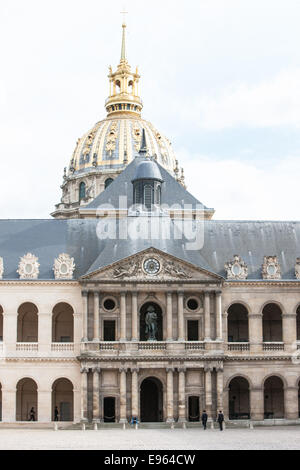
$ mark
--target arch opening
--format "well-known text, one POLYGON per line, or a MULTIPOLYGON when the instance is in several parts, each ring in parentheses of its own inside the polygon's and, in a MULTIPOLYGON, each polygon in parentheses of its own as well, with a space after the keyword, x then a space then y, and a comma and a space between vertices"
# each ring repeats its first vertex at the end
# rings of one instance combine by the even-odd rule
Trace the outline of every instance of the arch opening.
POLYGON ((146 379, 142 382, 140 394, 141 412, 141 422, 163 422, 163 387, 161 382, 159 379, 152 377, 146 379))
POLYGON ((229 385, 229 420, 235 420, 250 419, 250 402, 249 383, 245 378, 241 377, 236 377, 232 379, 229 385))
POLYGON ((69 422, 74 420, 74 398, 73 385, 70 380, 65 378, 61 378, 56 380, 53 384, 52 389, 52 420, 55 421, 65 422, 69 422))
POLYGON ((23 343, 25 342, 34 343, 38 342, 38 309, 34 304, 30 303, 25 303, 20 306, 18 310, 17 331, 17 342, 23 343))
POLYGON ((246 307, 241 304, 233 304, 228 310, 228 342, 249 342, 248 312, 246 307))
POLYGON ((18 382, 17 386, 16 399, 16 421, 38 421, 38 393, 37 386, 36 382, 32 379, 28 378, 24 378, 18 382))
POLYGON ((265 382, 264 387, 264 419, 284 418, 284 384, 280 378, 276 376, 273 376, 268 378, 265 382))
POLYGON ((163 341, 163 319, 161 307, 156 303, 150 302, 146 302, 140 310, 140 341, 163 341))
POLYGON ((74 342, 74 313, 73 309, 69 304, 65 303, 60 303, 55 306, 53 310, 52 321, 52 342, 57 343, 70 343, 74 342))
POLYGON ((282 342, 283 338, 282 325, 282 312, 279 306, 275 304, 269 304, 264 307, 263 312, 263 342, 282 342))

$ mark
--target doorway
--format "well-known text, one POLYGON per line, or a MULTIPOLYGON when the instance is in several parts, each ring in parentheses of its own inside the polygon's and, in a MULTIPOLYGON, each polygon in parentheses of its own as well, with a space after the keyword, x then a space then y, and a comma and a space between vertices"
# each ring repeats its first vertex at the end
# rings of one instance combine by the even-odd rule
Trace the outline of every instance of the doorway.
POLYGON ((141 407, 141 422, 163 422, 163 388, 162 384, 158 379, 154 378, 148 378, 143 381, 141 388, 141 401, 140 399, 141 407))

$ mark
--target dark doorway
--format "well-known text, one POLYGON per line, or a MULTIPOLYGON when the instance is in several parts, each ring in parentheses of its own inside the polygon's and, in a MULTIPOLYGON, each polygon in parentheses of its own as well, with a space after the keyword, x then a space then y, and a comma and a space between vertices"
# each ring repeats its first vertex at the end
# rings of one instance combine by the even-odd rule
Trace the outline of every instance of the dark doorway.
POLYGON ((115 398, 113 397, 107 397, 105 398, 104 399, 104 422, 107 423, 114 423, 116 422, 115 409, 115 398))
POLYGON ((154 308, 156 313, 157 313, 157 341, 163 341, 163 330, 162 311, 159 305, 155 303, 149 302, 145 304, 141 307, 140 314, 140 341, 147 341, 148 339, 147 335, 146 334, 146 327, 145 318, 147 311, 150 306, 154 308))
POLYGON ((191 320, 189 321, 188 322, 188 341, 198 341, 199 339, 199 322, 197 321, 191 320))
POLYGON ((250 419, 250 402, 249 383, 245 378, 241 377, 236 377, 230 382, 229 389, 229 419, 232 420, 246 419, 250 419))
POLYGON ((149 378, 144 380, 141 386, 141 422, 163 422, 163 388, 161 383, 158 379, 154 378, 149 378))
POLYGON ((116 338, 115 331, 115 321, 104 321, 104 341, 109 342, 115 342, 116 338))
POLYGON ((189 422, 199 422, 200 420, 200 416, 199 397, 197 396, 190 396, 189 399, 189 422))

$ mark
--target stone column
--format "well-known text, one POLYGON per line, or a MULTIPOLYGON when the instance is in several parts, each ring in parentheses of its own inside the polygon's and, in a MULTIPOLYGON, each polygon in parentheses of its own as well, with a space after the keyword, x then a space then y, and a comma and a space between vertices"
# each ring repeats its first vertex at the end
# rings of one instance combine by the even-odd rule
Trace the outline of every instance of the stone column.
POLYGON ((217 341, 222 341, 222 293, 221 291, 217 291, 216 294, 216 337, 217 341))
POLYGON ((211 330, 210 311, 210 296, 209 292, 205 292, 204 297, 204 306, 205 326, 205 341, 210 341, 211 339, 211 330))
POLYGON ((120 371, 120 423, 127 423, 127 388, 126 384, 127 378, 127 369, 125 368, 121 368, 120 371))
POLYGON ((262 421, 264 418, 264 388, 262 387, 253 387, 250 391, 250 415, 252 420, 257 421, 262 421))
POLYGON ((184 293, 182 292, 178 292, 178 341, 185 341, 184 314, 184 310, 183 303, 184 293))
POLYGON ((262 314, 250 314, 248 315, 249 323, 249 333, 250 351, 253 352, 261 352, 263 339, 263 318, 262 314))
POLYGON ((38 393, 37 413, 36 417, 37 421, 44 423, 48 423, 52 421, 52 414, 53 412, 51 404, 52 402, 52 391, 50 390, 40 390, 39 388, 38 393))
POLYGON ((138 381, 138 377, 139 369, 137 368, 133 368, 132 370, 131 368, 132 376, 132 391, 131 389, 132 395, 132 417, 138 417, 139 419, 139 405, 138 407, 139 402, 139 398, 138 381))
POLYGON ((173 423, 174 421, 174 379, 173 375, 174 369, 172 368, 167 368, 167 423, 173 423))
POLYGON ((93 369, 93 422, 95 423, 99 423, 100 421, 100 377, 101 369, 97 367, 93 369))
POLYGON ((17 391, 15 387, 15 384, 13 387, 9 385, 2 384, 2 422, 7 423, 17 422, 15 421, 17 420, 16 413, 16 395, 17 391))
POLYGON ((291 352, 295 351, 297 346, 296 347, 297 337, 297 320, 296 313, 292 314, 283 314, 282 317, 283 339, 284 344, 285 342, 285 350, 291 352))
POLYGON ((295 420, 299 418, 298 400, 298 395, 299 391, 298 387, 287 387, 284 391, 284 401, 285 419, 294 420, 295 420))
POLYGON ((94 341, 99 341, 100 339, 100 311, 99 292, 94 292, 94 341))
POLYGON ((167 341, 173 341, 173 333, 172 314, 172 294, 173 293, 169 292, 167 294, 167 341))
POLYGON ((223 411, 224 406, 223 405, 223 397, 224 381, 223 376, 224 378, 223 368, 218 368, 217 371, 217 405, 218 411, 221 410, 223 411))
POLYGON ((186 422, 186 396, 185 392, 186 380, 186 368, 183 367, 178 369, 179 375, 179 388, 178 392, 179 408, 179 422, 186 422))
POLYGON ((83 308, 83 337, 82 342, 87 342, 88 340, 88 291, 84 291, 82 292, 83 308))
POLYGON ((126 298, 126 292, 121 292, 120 312, 120 319, 121 325, 120 332, 120 341, 126 342, 126 298))
POLYGON ((132 292, 132 341, 136 342, 139 340, 138 329, 138 311, 137 296, 137 292, 132 292))
POLYGON ((228 312, 224 312, 222 316, 223 324, 223 340, 225 344, 225 350, 227 349, 228 337, 228 312))
POLYGON ((212 412, 212 376, 211 378, 212 369, 209 367, 205 367, 205 408, 209 418, 211 418, 212 412))
POLYGON ((88 420, 88 412, 87 408, 88 404, 88 396, 87 398, 88 390, 88 368, 84 367, 81 370, 82 377, 81 384, 81 421, 83 422, 87 422, 88 420))

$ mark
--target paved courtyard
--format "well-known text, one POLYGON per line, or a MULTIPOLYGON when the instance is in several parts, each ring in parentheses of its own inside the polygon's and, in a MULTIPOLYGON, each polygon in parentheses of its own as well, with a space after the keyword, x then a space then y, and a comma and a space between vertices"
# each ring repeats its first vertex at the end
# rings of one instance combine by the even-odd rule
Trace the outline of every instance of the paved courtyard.
POLYGON ((41 449, 58 450, 99 450, 103 449, 114 450, 170 450, 195 449, 200 450, 217 449, 232 449, 237 450, 241 449, 258 450, 266 449, 271 450, 286 449, 291 450, 300 449, 300 427, 257 428, 253 430, 247 429, 228 429, 222 433, 217 430, 190 429, 186 430, 177 429, 173 430, 161 429, 126 430, 84 431, 59 431, 55 432, 51 430, 0 429, 0 449, 37 450, 41 449))

